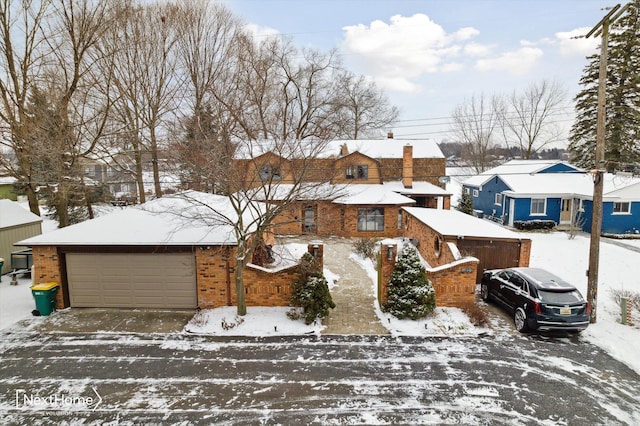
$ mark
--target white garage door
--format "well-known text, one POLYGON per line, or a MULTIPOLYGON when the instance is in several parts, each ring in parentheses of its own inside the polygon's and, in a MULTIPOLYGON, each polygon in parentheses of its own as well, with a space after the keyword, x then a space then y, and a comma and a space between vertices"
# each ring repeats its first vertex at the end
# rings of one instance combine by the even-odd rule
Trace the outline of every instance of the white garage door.
POLYGON ((140 308, 193 308, 197 306, 194 254, 125 254, 67 253, 66 260, 70 302, 71 307, 117 307, 140 308))

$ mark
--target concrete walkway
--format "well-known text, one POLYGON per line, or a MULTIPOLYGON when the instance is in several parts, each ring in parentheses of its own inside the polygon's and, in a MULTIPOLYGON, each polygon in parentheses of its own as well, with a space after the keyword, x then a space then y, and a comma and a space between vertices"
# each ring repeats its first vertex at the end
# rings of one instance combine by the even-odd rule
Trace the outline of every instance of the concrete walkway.
POLYGON ((324 267, 340 277, 336 284, 331 290, 331 295, 336 306, 323 322, 326 327, 321 334, 368 335, 389 334, 387 329, 381 325, 380 321, 375 311, 374 304, 376 299, 371 280, 363 268, 348 257, 353 252, 352 240, 339 238, 324 239, 324 267))
POLYGON ((601 241, 610 244, 618 246, 635 252, 640 252, 640 247, 635 246, 630 244, 626 244, 624 239, 616 239, 612 238, 602 237, 601 241))

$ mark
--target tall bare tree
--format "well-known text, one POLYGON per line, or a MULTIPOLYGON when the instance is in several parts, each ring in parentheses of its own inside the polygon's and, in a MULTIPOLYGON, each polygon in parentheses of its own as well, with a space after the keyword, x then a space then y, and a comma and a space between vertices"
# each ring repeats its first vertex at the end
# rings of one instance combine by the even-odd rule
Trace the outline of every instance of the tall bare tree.
POLYGON ((339 136, 346 139, 355 139, 379 136, 380 132, 390 128, 397 119, 399 114, 397 107, 391 105, 387 96, 378 88, 374 82, 367 80, 365 76, 357 76, 350 72, 344 72, 337 80, 339 102, 335 112, 342 120, 342 130, 339 136))
POLYGON ((161 140, 166 139, 169 118, 179 104, 178 94, 182 79, 177 70, 176 46, 178 31, 175 26, 179 20, 180 14, 179 8, 170 5, 159 4, 142 6, 129 6, 117 24, 112 26, 104 42, 105 46, 113 45, 118 47, 113 57, 113 62, 106 66, 113 72, 113 82, 111 90, 115 90, 114 111, 111 118, 113 129, 119 133, 119 137, 109 139, 116 142, 117 147, 106 145, 106 153, 110 154, 109 161, 120 165, 120 169, 127 170, 127 166, 119 162, 132 160, 135 165, 135 176, 140 201, 144 203, 146 190, 143 171, 146 158, 150 158, 153 175, 154 194, 158 197, 162 197, 162 189, 160 183, 160 153, 164 145, 161 140))
POLYGON ((173 143, 171 151, 179 168, 179 174, 187 187, 198 190, 216 192, 218 187, 216 174, 211 174, 212 163, 229 164, 229 159, 226 155, 230 147, 234 123, 228 116, 223 107, 215 100, 210 91, 233 67, 230 65, 242 26, 240 21, 223 5, 201 0, 180 3, 180 14, 175 25, 178 29, 177 53, 185 82, 183 92, 182 107, 182 115, 178 115, 178 125, 173 128, 173 143))
POLYGON ((452 138, 456 141, 464 144, 463 158, 479 173, 484 172, 490 165, 489 151, 497 144, 496 140, 500 127, 500 119, 504 114, 504 104, 501 98, 495 95, 489 98, 482 94, 478 96, 473 96, 468 100, 456 106, 452 114, 453 123, 451 128, 452 138))
POLYGON ((327 142, 339 133, 340 122, 332 119, 332 106, 336 104, 336 87, 333 82, 339 67, 335 55, 306 50, 300 51, 294 48, 290 42, 272 38, 256 43, 249 34, 237 38, 232 54, 226 58, 225 69, 207 90, 221 115, 232 122, 234 144, 222 145, 227 148, 226 158, 245 158, 244 162, 235 164, 211 162, 209 174, 217 177, 221 192, 227 195, 232 213, 222 206, 208 204, 209 216, 218 218, 219 222, 233 227, 237 243, 235 275, 238 315, 246 315, 246 306, 243 273, 262 237, 273 225, 274 218, 298 200, 312 197, 318 191, 323 191, 322 197, 326 199, 334 189, 326 189, 331 175, 318 176, 312 162, 323 150, 327 142), (314 179, 309 179, 311 173, 315 173, 314 179))
POLYGON ((26 192, 31 212, 40 215, 36 191, 38 186, 32 162, 34 151, 29 135, 32 131, 30 119, 27 111, 29 93, 37 86, 35 82, 43 59, 39 48, 43 38, 41 30, 50 7, 51 2, 45 0, 37 2, 24 0, 20 1, 0 1, 0 36, 2 47, 0 51, 0 72, 2 76, 0 80, 0 121, 3 136, 0 143, 15 154, 15 161, 0 154, 0 166, 11 173, 20 183, 26 192))
POLYGON ((548 145, 562 140, 563 134, 561 126, 554 120, 566 100, 566 92, 559 83, 546 80, 531 84, 521 92, 514 91, 507 97, 506 107, 503 111, 502 122, 505 140, 508 146, 518 146, 523 159, 530 159, 532 155, 543 149, 548 145))
POLYGON ((117 2, 94 2, 90 0, 59 0, 53 4, 50 18, 47 22, 42 48, 43 56, 48 59, 43 63, 41 77, 45 87, 50 88, 49 95, 53 98, 50 103, 56 112, 58 130, 51 134, 50 143, 54 148, 53 152, 56 158, 52 162, 58 174, 54 181, 46 182, 49 197, 48 201, 58 218, 60 228, 71 224, 69 213, 76 207, 69 202, 77 197, 81 199, 86 190, 83 186, 81 160, 94 150, 103 133, 107 121, 110 104, 109 98, 99 97, 97 87, 103 83, 104 76, 99 75, 97 63, 110 53, 98 48, 100 39, 115 20, 120 8, 117 2))

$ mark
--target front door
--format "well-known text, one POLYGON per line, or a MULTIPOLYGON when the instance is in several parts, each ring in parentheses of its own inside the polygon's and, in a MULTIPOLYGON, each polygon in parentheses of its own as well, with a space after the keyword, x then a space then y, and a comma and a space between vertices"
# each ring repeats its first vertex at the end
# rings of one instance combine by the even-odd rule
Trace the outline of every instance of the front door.
POLYGON ((303 230, 302 228, 303 233, 315 233, 315 227, 316 223, 315 214, 315 206, 309 205, 304 207, 303 218, 303 230))
POLYGON ((572 202, 572 198, 562 198, 561 203, 560 224, 571 224, 572 202))

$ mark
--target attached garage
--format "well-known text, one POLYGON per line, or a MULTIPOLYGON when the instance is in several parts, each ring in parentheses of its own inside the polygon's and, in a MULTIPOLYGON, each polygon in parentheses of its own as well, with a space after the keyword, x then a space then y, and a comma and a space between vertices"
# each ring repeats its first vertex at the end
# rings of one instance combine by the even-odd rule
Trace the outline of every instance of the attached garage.
MULTIPOLYGON (((232 226, 205 220, 212 215, 210 205, 222 210, 229 203, 227 197, 211 194, 196 193, 192 191, 180 196, 157 199, 142 205, 120 209, 93 219, 24 240, 16 244, 33 248, 34 280, 41 282, 55 282, 61 284, 57 295, 59 308, 122 308, 189 309, 228 305, 233 302, 231 283, 235 259, 232 255, 237 244, 232 226)), ((234 216, 230 206, 229 218, 234 216)))
POLYGON ((66 258, 67 277, 71 307, 149 308, 196 308, 197 298, 194 254, 188 253, 155 253, 133 254, 101 253, 67 253, 66 258))

